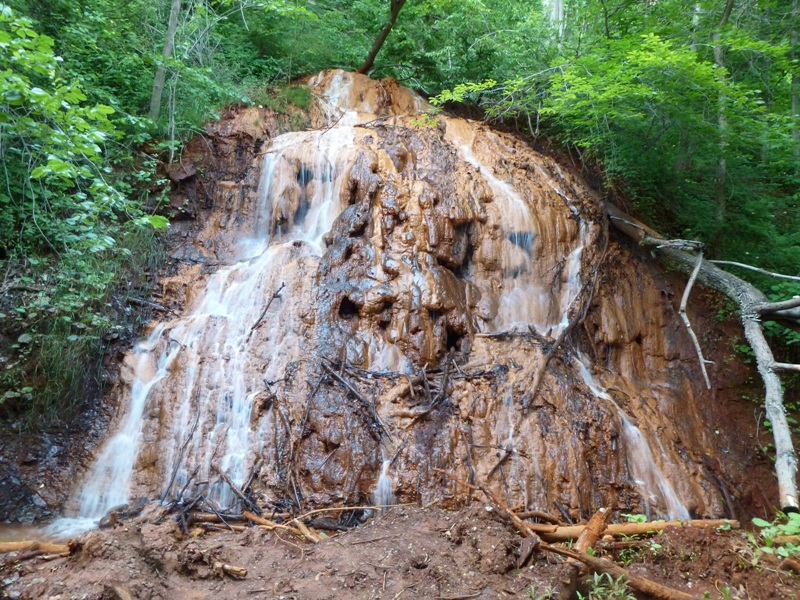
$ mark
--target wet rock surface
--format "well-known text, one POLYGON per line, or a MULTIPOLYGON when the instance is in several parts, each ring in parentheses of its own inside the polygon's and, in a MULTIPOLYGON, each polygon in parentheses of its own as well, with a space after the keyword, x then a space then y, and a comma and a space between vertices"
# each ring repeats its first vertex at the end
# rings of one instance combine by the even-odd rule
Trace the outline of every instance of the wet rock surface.
POLYGON ((250 480, 252 496, 262 504, 316 505, 369 502, 382 472, 398 501, 458 507, 467 496, 436 470, 441 468, 465 480, 478 480, 526 507, 560 511, 574 519, 587 517, 601 504, 657 516, 722 516, 763 503, 757 491, 772 484, 767 463, 757 486, 745 489, 743 464, 752 465, 756 444, 741 433, 755 429, 755 421, 740 422, 753 409, 731 389, 747 375, 729 349, 732 333, 714 321, 708 301, 690 306, 690 314, 717 369, 715 390, 705 391, 692 347, 676 313, 683 283, 665 275, 635 250, 613 239, 606 245, 600 200, 581 180, 514 137, 476 122, 441 116, 432 127, 418 124, 423 101, 395 83, 333 71, 309 80, 320 100, 311 113, 312 131, 292 133, 266 109, 233 110, 189 146, 172 174, 176 187, 171 255, 182 266, 162 279, 160 301, 176 315, 151 325, 150 335, 123 361, 116 432, 127 432, 131 446, 107 446, 75 491, 66 512, 78 513, 88 505, 101 514, 135 496, 175 496, 182 490, 206 493, 222 506, 238 502, 213 469, 224 469, 238 486, 250 480), (130 459, 125 480, 117 480, 120 454, 130 459))

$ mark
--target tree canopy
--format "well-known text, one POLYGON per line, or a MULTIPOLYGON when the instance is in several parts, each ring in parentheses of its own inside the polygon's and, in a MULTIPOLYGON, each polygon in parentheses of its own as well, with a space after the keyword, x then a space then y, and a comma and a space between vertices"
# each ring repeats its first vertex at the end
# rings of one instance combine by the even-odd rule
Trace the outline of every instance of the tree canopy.
MULTIPOLYGON (((35 290, 16 311, 0 306, 6 336, 20 339, 1 381, 7 402, 34 395, 30 381, 48 341, 58 348, 88 340, 96 349, 115 324, 109 300, 128 275, 131 251, 167 222, 155 210, 166 187, 157 174, 158 164, 179 157, 181 143, 227 105, 258 103, 297 76, 332 67, 355 69, 364 65, 370 49, 391 19, 393 27, 366 70, 375 77, 392 76, 441 102, 467 101, 480 105, 490 119, 504 120, 535 138, 559 142, 584 168, 600 174, 604 191, 669 236, 703 240, 710 258, 738 260, 796 275, 800 264, 800 84, 798 80, 798 0, 712 1, 559 0, 490 2, 486 0, 263 0, 8 0, 0 5, 0 254, 9 275, 6 286, 35 290)), ((754 279, 774 300, 800 293, 797 283, 754 279)), ((771 332, 798 349, 800 334, 772 324, 771 332)))

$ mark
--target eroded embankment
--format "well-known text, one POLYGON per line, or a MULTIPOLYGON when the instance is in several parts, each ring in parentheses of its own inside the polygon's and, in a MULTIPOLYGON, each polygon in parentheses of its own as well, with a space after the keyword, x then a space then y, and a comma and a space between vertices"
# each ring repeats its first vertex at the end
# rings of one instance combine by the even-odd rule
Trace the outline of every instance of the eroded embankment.
MULTIPOLYGON (((676 313, 683 284, 608 234, 597 197, 580 179, 514 137, 467 120, 440 116, 434 124, 418 116, 425 103, 390 79, 380 82, 342 72, 324 72, 310 81, 320 101, 310 115, 312 131, 288 133, 268 109, 233 109, 188 146, 171 175, 175 183, 172 257, 181 264, 176 275, 163 278, 159 301, 174 313, 152 325, 148 336, 125 359, 117 392, 119 411, 113 433, 66 508, 93 519, 132 497, 206 496, 223 507, 238 502, 219 470, 240 487, 249 482, 253 499, 263 505, 361 504, 371 499, 459 505, 467 496, 436 470, 487 484, 512 502, 584 518, 603 504, 656 515, 719 516, 762 501, 751 493, 742 466, 751 463, 756 447, 746 434, 756 428, 751 405, 740 401, 734 387, 747 377, 730 347, 736 330, 715 322, 709 296, 689 310, 709 356, 716 362, 713 391, 705 391, 692 347, 676 313)), ((757 478, 747 477, 758 490, 770 477, 757 478)))

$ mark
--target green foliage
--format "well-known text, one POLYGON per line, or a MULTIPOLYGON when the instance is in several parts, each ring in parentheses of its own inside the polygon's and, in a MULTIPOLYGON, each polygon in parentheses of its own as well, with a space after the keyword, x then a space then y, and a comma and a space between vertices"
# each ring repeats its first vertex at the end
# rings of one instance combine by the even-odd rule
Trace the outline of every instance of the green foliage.
POLYGON ((0 305, 0 333, 17 340, 0 351, 4 369, 0 375, 0 403, 6 416, 21 415, 28 422, 65 415, 77 406, 100 357, 103 340, 121 326, 110 308, 111 297, 123 278, 134 274, 142 239, 153 239, 152 228, 166 228, 164 217, 145 213, 139 200, 142 184, 152 181, 153 164, 121 174, 115 171, 105 150, 123 137, 111 119, 116 110, 106 104, 92 103, 81 85, 75 82, 54 51, 54 39, 36 31, 33 21, 0 3, 0 159, 0 257, 5 275, 2 301, 0 305))
POLYGON ((589 581, 589 586, 585 593, 577 592, 576 594, 579 600, 635 600, 635 596, 629 592, 623 576, 615 579, 607 573, 594 573, 589 581))
POLYGON ((5 253, 20 243, 29 248, 41 248, 44 244, 56 252, 104 252, 115 246, 108 223, 116 224, 125 213, 136 214, 136 209, 107 180, 111 170, 104 162, 101 145, 116 132, 107 118, 114 110, 106 105, 84 106, 86 97, 79 86, 64 81, 57 74, 58 59, 53 52, 53 39, 35 32, 29 19, 18 17, 5 5, 0 5, 0 63, 8 65, 0 74, 0 156, 4 165, 0 175, 0 238, 5 253))
POLYGON ((633 523, 647 523, 647 516, 643 514, 635 514, 621 513, 620 517, 621 516, 627 519, 628 522, 633 523))
POLYGON ((529 591, 529 595, 532 600, 551 600, 557 598, 558 594, 558 590, 552 586, 547 586, 540 592, 534 584, 529 591))
POLYGON ((759 552, 766 554, 775 554, 782 557, 800 557, 800 544, 792 543, 777 543, 775 539, 784 536, 795 536, 800 535, 800 513, 790 513, 786 515, 778 512, 774 521, 769 522, 759 518, 753 518, 753 524, 761 529, 760 536, 764 542, 757 540, 753 534, 748 533, 748 538, 753 546, 757 548, 759 552))

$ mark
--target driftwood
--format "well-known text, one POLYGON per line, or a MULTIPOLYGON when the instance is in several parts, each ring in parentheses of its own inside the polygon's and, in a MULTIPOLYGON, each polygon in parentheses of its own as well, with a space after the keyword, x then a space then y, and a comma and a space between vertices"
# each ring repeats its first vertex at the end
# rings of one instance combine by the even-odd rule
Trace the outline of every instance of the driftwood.
MULTIPOLYGON (((700 520, 676 521, 659 521, 644 523, 632 523, 610 524, 602 531, 602 535, 625 535, 629 536, 636 535, 645 535, 659 532, 669 527, 715 528, 724 526, 734 528, 739 528, 739 522, 734 520, 700 520)), ((565 542, 578 539, 587 527, 586 525, 576 525, 558 527, 553 531, 541 533, 541 537, 549 542, 565 542)))
POLYGON ((247 575, 247 570, 248 569, 231 565, 218 561, 214 563, 212 568, 214 572, 220 576, 227 575, 236 579, 244 579, 247 575))
POLYGON ((0 554, 12 552, 39 552, 43 554, 70 554, 70 547, 65 544, 60 544, 30 540, 28 541, 6 542, 0 542, 0 554))
POLYGON ((751 284, 721 269, 711 262, 665 243, 664 239, 651 229, 638 222, 611 204, 607 204, 606 208, 611 222, 619 231, 642 245, 655 251, 673 267, 687 274, 692 273, 700 264, 697 276, 699 282, 722 293, 737 304, 746 339, 754 353, 759 373, 765 386, 765 408, 767 416, 772 424, 776 455, 775 466, 779 490, 779 506, 786 512, 797 512, 800 508, 796 479, 797 469, 797 459, 783 404, 783 389, 777 370, 789 367, 794 370, 794 366, 776 362, 766 339, 761 323, 761 318, 766 316, 794 327, 800 326, 800 316, 793 307, 793 302, 779 304, 780 309, 765 312, 764 307, 771 305, 765 295, 751 284))
POLYGON ((561 555, 579 561, 594 571, 608 574, 615 579, 623 577, 626 585, 659 600, 694 600, 695 596, 679 590, 662 585, 644 577, 636 575, 609 560, 593 556, 583 552, 561 548, 544 543, 540 547, 545 551, 561 555))

